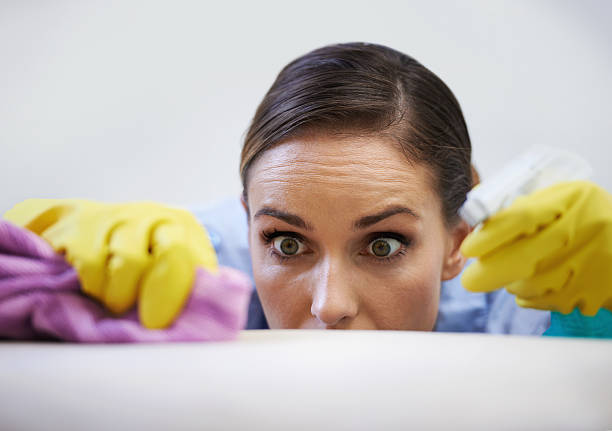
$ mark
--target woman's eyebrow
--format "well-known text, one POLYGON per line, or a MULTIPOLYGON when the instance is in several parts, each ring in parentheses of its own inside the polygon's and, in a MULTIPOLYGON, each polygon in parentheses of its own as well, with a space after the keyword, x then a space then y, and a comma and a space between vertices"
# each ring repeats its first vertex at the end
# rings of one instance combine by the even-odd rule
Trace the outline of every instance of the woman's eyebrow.
POLYGON ((263 215, 270 216, 281 220, 287 223, 307 231, 311 231, 314 229, 300 217, 294 214, 282 211, 269 207, 262 207, 253 217, 254 220, 263 215))
POLYGON ((416 218, 416 219, 420 219, 420 216, 415 212, 409 208, 401 206, 393 206, 373 215, 365 216, 361 218, 354 223, 353 229, 356 230, 364 229, 381 221, 386 218, 390 217, 397 214, 408 214, 416 218))

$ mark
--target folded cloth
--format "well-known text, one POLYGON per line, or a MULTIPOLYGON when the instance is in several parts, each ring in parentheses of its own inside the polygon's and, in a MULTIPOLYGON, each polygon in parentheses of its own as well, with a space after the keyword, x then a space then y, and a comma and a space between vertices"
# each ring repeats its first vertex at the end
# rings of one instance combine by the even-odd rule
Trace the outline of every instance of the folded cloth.
POLYGON ((41 238, 31 232, 0 219, 0 338, 28 340, 51 339, 75 342, 152 342, 179 341, 216 341, 233 339, 245 325, 252 284, 247 276, 236 270, 222 266, 216 275, 202 269, 198 268, 191 295, 181 313, 170 328, 159 330, 148 330, 139 323, 136 309, 116 317, 94 300, 81 293, 77 272, 41 238))

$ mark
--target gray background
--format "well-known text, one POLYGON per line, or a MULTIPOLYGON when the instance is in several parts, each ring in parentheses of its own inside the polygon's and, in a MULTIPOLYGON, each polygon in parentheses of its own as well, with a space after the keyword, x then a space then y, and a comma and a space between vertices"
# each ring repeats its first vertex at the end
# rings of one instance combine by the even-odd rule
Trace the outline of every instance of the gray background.
POLYGON ((596 180, 612 191, 611 155, 612 73, 612 2, 608 1, 318 1, 191 2, 42 1, 0 1, 0 139, 2 163, 0 171, 0 213, 27 197, 81 197, 115 201, 151 199, 176 204, 200 204, 240 192, 238 165, 241 141, 255 108, 282 66, 303 53, 329 43, 359 40, 386 44, 416 57, 444 80, 456 94, 464 110, 473 141, 475 162, 486 179, 516 153, 534 144, 546 144, 574 150, 594 164, 596 180))

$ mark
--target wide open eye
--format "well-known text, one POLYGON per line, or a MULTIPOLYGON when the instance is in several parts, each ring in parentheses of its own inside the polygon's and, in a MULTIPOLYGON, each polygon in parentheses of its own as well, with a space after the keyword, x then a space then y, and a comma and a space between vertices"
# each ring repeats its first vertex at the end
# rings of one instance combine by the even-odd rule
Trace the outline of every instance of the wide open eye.
POLYGON ((293 237, 287 236, 279 236, 273 239, 273 244, 274 248, 282 255, 287 256, 293 256, 298 254, 303 251, 304 247, 301 241, 293 237))
POLYGON ((381 237, 376 239, 369 243, 368 248, 368 252, 374 256, 380 258, 389 257, 395 255, 400 248, 402 244, 399 240, 392 238, 381 237))

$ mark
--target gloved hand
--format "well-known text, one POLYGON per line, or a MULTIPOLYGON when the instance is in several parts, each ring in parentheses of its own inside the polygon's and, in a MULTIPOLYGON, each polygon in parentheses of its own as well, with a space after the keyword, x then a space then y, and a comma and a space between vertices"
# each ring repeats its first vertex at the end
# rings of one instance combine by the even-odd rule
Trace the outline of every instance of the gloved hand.
POLYGON ((138 302, 138 310, 141 323, 148 328, 163 328, 170 325, 181 310, 190 293, 197 265, 213 271, 217 269, 216 255, 205 230, 189 212, 149 202, 114 204, 75 200, 31 199, 18 204, 5 214, 6 219, 41 236, 50 243, 57 252, 64 253, 67 260, 77 271, 84 292, 100 301, 111 311, 117 313, 125 312, 138 302))
POLYGON ((519 306, 570 313, 577 306, 584 315, 594 316, 601 306, 612 310, 612 196, 595 184, 584 181, 563 183, 517 198, 510 207, 499 212, 484 223, 481 229, 470 234, 462 244, 461 251, 465 256, 479 258, 464 271, 461 282, 465 288, 472 291, 490 291, 503 287, 515 296, 519 306))

